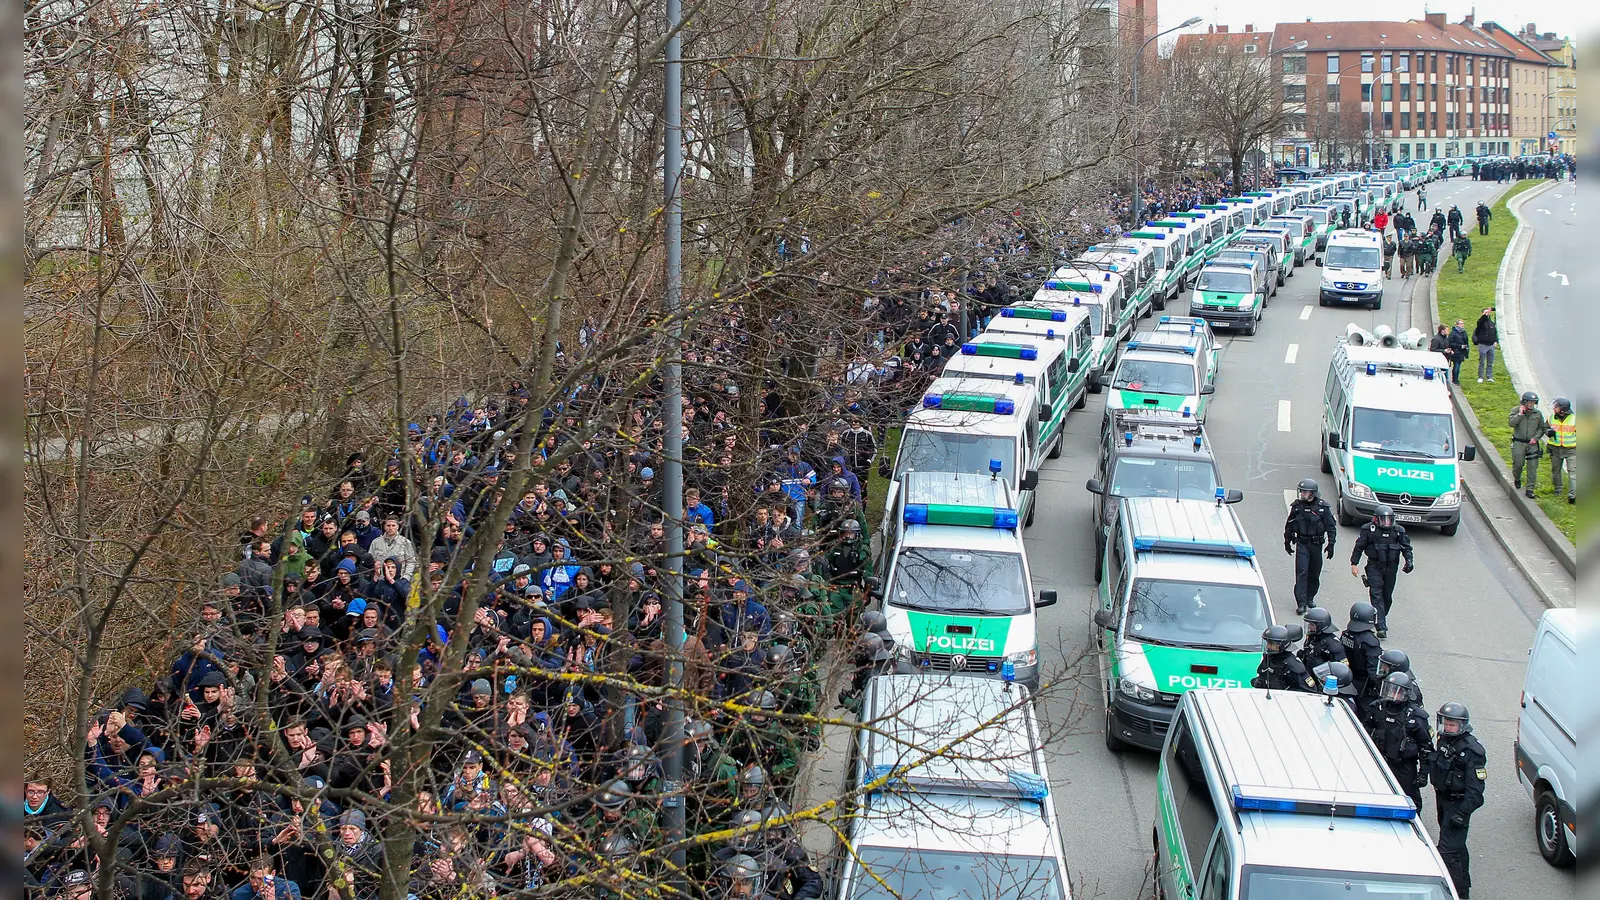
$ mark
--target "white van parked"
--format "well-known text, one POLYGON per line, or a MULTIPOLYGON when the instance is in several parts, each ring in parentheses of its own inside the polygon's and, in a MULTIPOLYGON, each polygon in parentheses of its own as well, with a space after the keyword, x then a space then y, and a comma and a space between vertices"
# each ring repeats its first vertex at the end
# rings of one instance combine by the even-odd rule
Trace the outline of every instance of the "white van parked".
POLYGON ((1592 724, 1598 707, 1592 700, 1585 702, 1577 659, 1577 611, 1569 608, 1547 610, 1536 631, 1526 671, 1514 748, 1518 777, 1535 804, 1534 831, 1539 852, 1550 865, 1573 866, 1577 850, 1576 807, 1579 789, 1576 765, 1578 731, 1592 724))

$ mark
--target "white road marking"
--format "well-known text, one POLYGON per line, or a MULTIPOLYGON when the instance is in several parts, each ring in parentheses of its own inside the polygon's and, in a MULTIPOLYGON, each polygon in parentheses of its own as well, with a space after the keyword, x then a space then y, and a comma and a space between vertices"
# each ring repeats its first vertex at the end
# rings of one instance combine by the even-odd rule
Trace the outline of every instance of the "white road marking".
POLYGON ((1305 305, 1302 310, 1298 318, 1303 321, 1307 320, 1311 317, 1312 311, 1312 305, 1305 305))
POLYGON ((1287 364, 1294 364, 1296 361, 1299 345, 1293 343, 1288 346, 1284 362, 1287 364))
POLYGON ((1289 432, 1291 429, 1290 425, 1291 411, 1291 401, 1284 399, 1279 401, 1278 408, 1277 425, 1279 432, 1289 432))
POLYGON ((1553 278, 1559 278, 1562 286, 1569 286, 1569 281, 1568 276, 1558 271, 1553 271, 1547 275, 1553 278))
POLYGON ((1284 489, 1282 493, 1286 507, 1292 509, 1292 505, 1296 495, 1296 490, 1292 489, 1284 489))

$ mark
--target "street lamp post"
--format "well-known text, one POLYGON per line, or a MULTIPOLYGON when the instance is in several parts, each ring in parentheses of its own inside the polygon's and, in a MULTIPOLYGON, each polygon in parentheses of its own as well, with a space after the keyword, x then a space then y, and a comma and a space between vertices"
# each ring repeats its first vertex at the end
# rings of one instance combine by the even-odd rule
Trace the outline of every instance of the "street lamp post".
POLYGON ((1198 24, 1202 21, 1201 17, 1193 16, 1176 26, 1157 33, 1144 41, 1133 61, 1131 85, 1131 105, 1135 121, 1133 160, 1134 169, 1131 224, 1136 228, 1142 220, 1142 178, 1140 170, 1137 119, 1140 113, 1138 105, 1138 88, 1141 62, 1143 54, 1150 44, 1164 35, 1198 24))
MULTIPOLYGON (((1345 73, 1363 65, 1366 60, 1363 59, 1339 69, 1335 76, 1335 85, 1340 87, 1340 97, 1338 101, 1338 119, 1341 133, 1344 119, 1343 114, 1343 103, 1342 78, 1345 73)), ((1338 141, 1336 137, 1335 144, 1336 150, 1338 145, 1338 141)))

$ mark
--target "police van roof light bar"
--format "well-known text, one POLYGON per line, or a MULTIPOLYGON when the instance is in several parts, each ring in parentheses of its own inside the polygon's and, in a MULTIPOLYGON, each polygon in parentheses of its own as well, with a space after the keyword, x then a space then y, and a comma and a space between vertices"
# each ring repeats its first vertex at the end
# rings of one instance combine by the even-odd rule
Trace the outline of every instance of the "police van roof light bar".
POLYGON ((1080 281, 1050 280, 1045 283, 1045 288, 1049 290, 1064 291, 1073 291, 1099 293, 1103 292, 1103 286, 1095 283, 1080 281))
POLYGON ((1015 401, 1004 397, 990 394, 970 393, 955 393, 951 394, 929 393, 924 396, 923 403, 924 408, 951 411, 987 413, 999 415, 1013 415, 1015 411, 1015 401))
POLYGON ((1125 345, 1127 350, 1141 350, 1161 352, 1180 352, 1191 356, 1195 354, 1196 350, 1195 346, 1155 343, 1140 341, 1130 341, 1125 345))
MULTIPOLYGON (((1000 310, 1000 317, 1005 318, 1012 318, 1029 320, 1052 321, 1062 322, 1066 321, 1067 315, 1065 311, 1033 307, 1008 307, 1000 310)), ((1050 282, 1046 282, 1045 289, 1053 289, 1050 282)))
POLYGON ((1019 520, 1018 511, 1009 508, 936 503, 918 504, 907 503, 904 510, 903 520, 906 525, 933 525, 986 528, 1013 531, 1017 529, 1019 520))
POLYGON ((1036 347, 1028 344, 997 343, 968 343, 961 344, 961 355, 971 356, 1018 359, 1031 361, 1038 359, 1038 351, 1036 347))
POLYGON ((1253 546, 1243 541, 1214 541, 1201 539, 1167 538, 1145 535, 1134 537, 1133 543, 1135 551, 1164 551, 1249 559, 1255 556, 1253 546))
POLYGON ((1232 802, 1236 811, 1274 812, 1404 821, 1416 819, 1417 810, 1408 797, 1400 794, 1329 792, 1286 788, 1234 785, 1232 789, 1232 802))

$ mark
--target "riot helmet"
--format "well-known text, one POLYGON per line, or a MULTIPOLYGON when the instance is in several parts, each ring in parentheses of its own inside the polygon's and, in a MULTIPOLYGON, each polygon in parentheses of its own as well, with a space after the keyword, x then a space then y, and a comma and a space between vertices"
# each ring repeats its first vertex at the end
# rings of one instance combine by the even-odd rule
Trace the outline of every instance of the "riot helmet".
POLYGON ((767 782, 767 773, 759 764, 751 763, 739 772, 738 780, 741 799, 754 799, 766 792, 767 782))
POLYGON ((1314 670, 1314 674, 1324 694, 1332 694, 1340 696, 1356 696, 1356 691, 1353 682, 1353 675, 1348 665, 1336 661, 1319 664, 1314 670), (1334 684, 1334 689, 1330 690, 1329 681, 1332 677, 1334 684))
POLYGON ((763 870, 754 858, 746 854, 741 853, 732 856, 722 863, 716 872, 717 878, 721 881, 722 895, 729 898, 758 898, 763 896, 765 879, 763 870))
POLYGON ((1410 674, 1411 670, 1409 657, 1403 650, 1395 649, 1386 649, 1380 656, 1377 674, 1380 679, 1387 677, 1391 673, 1397 672, 1410 674))
POLYGON ((1374 524, 1383 527, 1387 527, 1393 525, 1395 520, 1395 514, 1393 508, 1386 504, 1378 504, 1374 509, 1372 520, 1374 524))
POLYGON ((1324 608, 1315 606, 1308 609, 1303 616, 1307 633, 1313 636, 1331 632, 1333 628, 1333 623, 1330 612, 1324 608))
POLYGON ((1441 705, 1436 715, 1436 730, 1441 736, 1452 737, 1468 734, 1472 732, 1468 709, 1463 703, 1451 701, 1441 705))
POLYGON ((1412 690, 1413 680, 1408 673, 1401 671, 1394 671, 1385 677, 1379 689, 1379 698, 1381 702, 1392 706, 1404 704, 1410 699, 1412 690))
POLYGON ((1305 478, 1300 481, 1298 486, 1299 498, 1303 501, 1310 502, 1318 498, 1320 488, 1318 482, 1312 478, 1305 478))
POLYGON ((1375 629, 1377 618, 1377 610, 1370 602, 1360 601, 1351 606, 1348 623, 1345 631, 1356 632, 1371 631, 1375 629))
POLYGON ((1264 652, 1268 654, 1286 652, 1291 641, 1289 630, 1284 625, 1272 625, 1265 629, 1262 634, 1264 652))
POLYGON ((595 805, 606 811, 620 811, 634 794, 627 781, 619 778, 608 783, 596 797, 594 801, 595 805))

